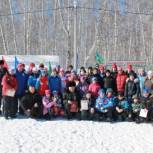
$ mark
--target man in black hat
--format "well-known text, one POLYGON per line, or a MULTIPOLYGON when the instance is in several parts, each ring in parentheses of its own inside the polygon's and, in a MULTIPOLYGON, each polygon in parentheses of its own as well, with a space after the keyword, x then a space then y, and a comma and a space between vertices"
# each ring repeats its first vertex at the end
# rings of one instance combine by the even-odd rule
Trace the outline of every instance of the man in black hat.
MULTIPOLYGON (((0 60, 0 109, 1 107, 2 93, 2 79, 4 75, 8 72, 6 68, 4 66, 4 61, 2 60, 0 60)), ((0 112, 1 114, 1 109, 0 112)))

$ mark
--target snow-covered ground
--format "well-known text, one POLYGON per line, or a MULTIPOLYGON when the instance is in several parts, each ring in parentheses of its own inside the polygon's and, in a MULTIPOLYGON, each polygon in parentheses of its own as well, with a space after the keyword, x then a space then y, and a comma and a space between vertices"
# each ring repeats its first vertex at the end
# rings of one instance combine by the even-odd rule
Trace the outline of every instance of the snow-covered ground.
POLYGON ((152 153, 153 147, 153 125, 149 124, 121 123, 106 123, 102 122, 82 121, 75 121, 60 120, 48 121, 38 120, 38 121, 31 119, 18 119, 10 120, 6 121, 2 116, 0 119, 0 153, 152 153))

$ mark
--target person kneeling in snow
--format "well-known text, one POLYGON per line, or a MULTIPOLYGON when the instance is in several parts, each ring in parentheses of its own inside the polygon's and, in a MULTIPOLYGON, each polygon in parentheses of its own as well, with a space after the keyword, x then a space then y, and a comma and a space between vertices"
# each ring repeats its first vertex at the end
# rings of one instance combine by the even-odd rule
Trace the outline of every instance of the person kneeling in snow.
POLYGON ((102 117, 102 120, 112 121, 113 119, 113 109, 114 103, 113 105, 114 101, 114 100, 115 99, 111 98, 112 91, 111 89, 107 89, 107 93, 106 91, 108 97, 107 98, 103 89, 102 88, 99 92, 99 96, 96 101, 95 109, 96 111, 96 115, 99 121, 100 120, 101 120, 102 117))
POLYGON ((63 99, 66 115, 69 120, 70 118, 71 120, 72 116, 77 116, 80 120, 79 108, 80 110, 80 95, 76 88, 76 85, 74 81, 71 81, 67 83, 67 89, 64 93, 63 95, 63 99))
POLYGON ((90 119, 92 120, 94 117, 94 111, 95 113, 94 108, 94 101, 93 100, 90 92, 87 92, 86 94, 81 101, 81 110, 80 108, 81 114, 81 119, 84 120, 89 120, 87 119, 91 120, 90 119))
POLYGON ((24 110, 24 114, 29 117, 35 118, 39 118, 42 117, 42 99, 40 95, 36 92, 35 87, 31 86, 29 86, 29 90, 27 94, 21 99, 20 105, 23 110, 24 110))
POLYGON ((115 113, 117 118, 121 121, 127 120, 128 119, 129 109, 129 103, 128 102, 124 97, 123 93, 121 93, 123 92, 119 93, 117 98, 115 99, 116 103, 116 107, 115 110, 116 108, 115 113))
POLYGON ((52 99, 54 104, 52 108, 53 110, 53 114, 55 117, 60 116, 64 116, 65 113, 64 112, 62 100, 60 96, 57 91, 53 91, 53 95, 52 99))
POLYGON ((139 118, 140 111, 142 108, 142 103, 141 105, 140 100, 138 96, 135 95, 131 98, 133 99, 132 102, 132 114, 129 114, 129 118, 130 118, 134 121, 139 122, 140 120, 140 116, 139 118))
POLYGON ((44 96, 42 101, 43 105, 43 115, 46 119, 50 119, 53 113, 52 114, 51 108, 56 104, 54 103, 53 103, 50 90, 45 90, 45 96, 44 96))

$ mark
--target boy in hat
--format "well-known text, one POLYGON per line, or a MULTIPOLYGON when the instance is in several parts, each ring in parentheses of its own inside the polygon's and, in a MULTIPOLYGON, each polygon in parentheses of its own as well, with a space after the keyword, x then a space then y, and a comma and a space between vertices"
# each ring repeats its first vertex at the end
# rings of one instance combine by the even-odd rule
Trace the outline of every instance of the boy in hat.
POLYGON ((125 98, 123 94, 124 93, 118 93, 118 97, 115 99, 116 103, 115 111, 116 117, 117 118, 121 121, 127 120, 128 119, 129 109, 129 104, 127 100, 125 98))
POLYGON ((80 119, 80 113, 79 115, 80 106, 80 102, 81 98, 79 93, 76 88, 76 85, 74 81, 70 81, 72 82, 68 82, 67 85, 67 89, 63 94, 63 99, 65 111, 65 113, 68 119, 71 119, 72 117, 76 117, 80 119))

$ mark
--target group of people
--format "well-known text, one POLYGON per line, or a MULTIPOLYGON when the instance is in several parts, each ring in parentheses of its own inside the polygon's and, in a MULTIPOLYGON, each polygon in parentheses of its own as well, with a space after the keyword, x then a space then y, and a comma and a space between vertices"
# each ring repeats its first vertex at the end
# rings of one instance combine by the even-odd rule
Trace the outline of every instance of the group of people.
POLYGON ((44 64, 40 64, 38 69, 34 63, 30 63, 27 70, 24 63, 18 63, 16 70, 15 68, 6 69, 4 65, 4 61, 0 59, 0 90, 1 114, 7 119, 12 118, 16 118, 18 114, 33 118, 43 118, 49 120, 58 117, 64 117, 68 119, 76 118, 80 120, 88 120, 107 121, 111 122, 118 121, 134 121, 138 123, 145 122, 149 122, 153 121, 153 71, 146 72, 143 68, 139 69, 138 72, 134 71, 131 64, 127 64, 127 69, 123 70, 122 67, 118 66, 114 63, 110 69, 107 69, 102 65, 97 64, 93 67, 83 68, 82 66, 77 73, 71 65, 65 70, 59 66, 54 67, 50 73, 44 64))

